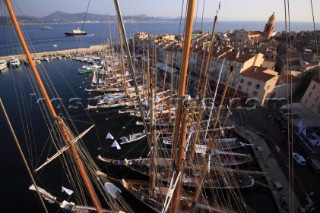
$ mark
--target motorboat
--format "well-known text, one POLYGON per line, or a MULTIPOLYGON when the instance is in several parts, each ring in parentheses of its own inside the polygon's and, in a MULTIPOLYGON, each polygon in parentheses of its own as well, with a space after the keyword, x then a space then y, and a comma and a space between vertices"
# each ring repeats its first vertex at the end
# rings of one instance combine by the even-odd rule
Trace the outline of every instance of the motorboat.
POLYGON ((133 134, 129 134, 128 138, 127 136, 125 136, 121 137, 120 140, 120 144, 122 144, 131 143, 142 139, 146 137, 146 134, 144 133, 137 133, 133 134))
POLYGON ((12 67, 19 67, 20 65, 21 64, 19 59, 15 58, 11 58, 9 62, 12 67))
POLYGON ((78 73, 82 74, 87 73, 92 73, 94 71, 99 70, 103 67, 102 66, 95 64, 89 66, 88 65, 84 65, 80 68, 78 69, 78 73))
POLYGON ((4 60, 0 60, 0 70, 5 70, 3 69, 7 68, 7 62, 4 60))

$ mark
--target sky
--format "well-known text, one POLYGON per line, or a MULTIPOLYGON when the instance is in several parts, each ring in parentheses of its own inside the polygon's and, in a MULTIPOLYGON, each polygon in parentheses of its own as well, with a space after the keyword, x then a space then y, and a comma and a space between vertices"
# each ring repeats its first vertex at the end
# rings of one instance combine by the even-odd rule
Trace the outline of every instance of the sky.
MULTIPOLYGON (((275 11, 276 21, 284 21, 285 19, 284 1, 289 2, 290 6, 290 15, 291 21, 312 22, 311 1, 313 2, 314 8, 320 8, 320 1, 316 0, 237 0, 220 0, 221 4, 221 9, 219 12, 219 20, 226 21, 267 21, 270 16, 275 11)), ((85 12, 87 7, 89 13, 114 15, 115 13, 113 0, 11 0, 15 6, 17 13, 39 17, 48 15, 58 10, 69 13, 85 12)), ((134 15, 143 14, 154 17, 180 17, 181 12, 182 2, 186 3, 187 0, 119 0, 120 7, 123 15, 134 15)), ((203 16, 207 18, 213 18, 215 15, 219 4, 219 0, 196 0, 197 4, 197 8, 195 13, 198 17, 202 17, 203 5, 205 6, 203 16)), ((320 10, 314 9, 315 22, 320 22, 320 10)))

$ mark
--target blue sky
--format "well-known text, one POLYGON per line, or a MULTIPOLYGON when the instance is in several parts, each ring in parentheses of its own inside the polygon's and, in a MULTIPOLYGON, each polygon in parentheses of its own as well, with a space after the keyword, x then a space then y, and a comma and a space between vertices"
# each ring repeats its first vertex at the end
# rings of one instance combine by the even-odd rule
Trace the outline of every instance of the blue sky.
MULTIPOLYGON (((281 21, 285 19, 284 12, 284 1, 280 0, 221 0, 221 9, 219 13, 219 20, 226 21, 242 21, 253 20, 262 21, 267 20, 270 15, 275 11, 276 20, 281 21)), ((132 15, 143 14, 156 17, 179 17, 181 12, 181 7, 183 0, 119 0, 120 5, 123 15, 132 15)), ((89 0, 12 0, 14 5, 17 5, 23 15, 44 16, 58 10, 65 12, 72 13, 82 12, 86 11, 89 0)), ((303 21, 312 22, 312 17, 310 0, 290 0, 290 12, 292 21, 303 21)), ((114 15, 115 13, 113 0, 90 0, 89 13, 114 15)), ((201 17, 203 5, 205 1, 204 17, 213 18, 217 9, 219 4, 219 0, 196 0, 198 3, 198 17, 201 17)), ((316 22, 320 22, 320 12, 314 9, 316 22)), ((320 8, 320 1, 314 0, 313 1, 314 8, 320 8)))

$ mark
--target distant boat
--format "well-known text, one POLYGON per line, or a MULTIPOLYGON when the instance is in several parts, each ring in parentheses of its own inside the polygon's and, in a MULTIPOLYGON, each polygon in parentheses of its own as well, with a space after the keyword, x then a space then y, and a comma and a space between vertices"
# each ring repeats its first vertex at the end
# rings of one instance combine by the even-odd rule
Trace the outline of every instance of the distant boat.
POLYGON ((2 70, 6 68, 7 68, 7 62, 4 60, 0 60, 0 70, 2 70))
POLYGON ((78 29, 74 29, 70 32, 65 32, 64 34, 67 36, 75 36, 82 35, 86 35, 88 34, 84 31, 79 29, 79 26, 78 29))
POLYGON ((142 132, 141 133, 129 134, 128 138, 127 136, 124 136, 119 139, 121 140, 120 144, 122 144, 131 143, 142 139, 146 137, 146 134, 142 132))
POLYGON ((9 62, 11 63, 9 64, 13 67, 19 67, 21 63, 20 63, 19 59, 15 58, 12 57, 9 62))
POLYGON ((49 26, 43 26, 42 25, 41 30, 52 30, 53 28, 49 26))

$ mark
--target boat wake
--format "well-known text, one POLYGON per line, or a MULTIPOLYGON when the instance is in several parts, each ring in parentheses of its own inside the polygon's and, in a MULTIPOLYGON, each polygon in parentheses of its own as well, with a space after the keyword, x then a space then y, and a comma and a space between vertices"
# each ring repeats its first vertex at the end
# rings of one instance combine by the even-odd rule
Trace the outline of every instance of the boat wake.
POLYGON ((91 37, 95 35, 93 34, 89 34, 89 35, 84 36, 86 37, 91 37))

